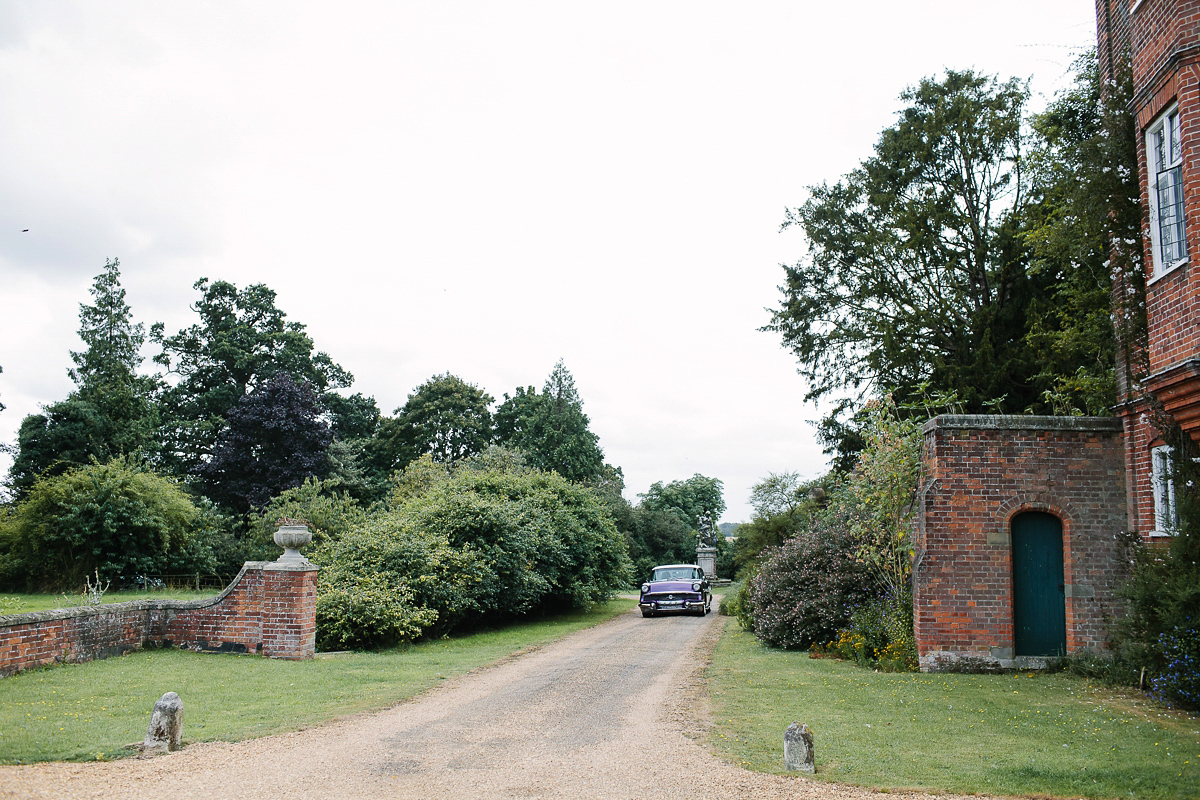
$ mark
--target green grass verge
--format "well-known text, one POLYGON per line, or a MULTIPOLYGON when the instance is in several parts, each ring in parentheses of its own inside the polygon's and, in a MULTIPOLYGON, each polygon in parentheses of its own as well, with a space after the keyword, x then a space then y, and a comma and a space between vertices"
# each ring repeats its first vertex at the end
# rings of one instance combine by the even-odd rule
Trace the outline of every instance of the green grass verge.
MULTIPOLYGON (((0 594, 0 614, 7 615, 75 607, 83 604, 79 595, 49 594, 24 594, 0 594)), ((136 590, 107 592, 103 595, 102 604, 109 604, 146 599, 158 599, 191 600, 216 596, 220 592, 213 590, 162 589, 158 590, 136 590)))
POLYGON ((713 744, 722 757, 756 771, 782 772, 782 732, 793 721, 806 723, 813 732, 818 778, 878 788, 916 788, 959 792, 1109 798, 1200 798, 1200 719, 1169 711, 1134 695, 1090 684, 1085 680, 1061 674, 952 675, 875 673, 846 663, 767 648, 729 619, 709 672, 714 715, 713 744))
POLYGON ((256 656, 210 655, 174 650, 148 650, 87 664, 57 666, 0 679, 0 763, 11 764, 53 760, 90 760, 114 758, 132 754, 122 746, 143 739, 154 702, 166 691, 177 691, 185 706, 184 741, 241 740, 310 726, 344 715, 384 708, 420 693, 444 680, 493 662, 515 652, 602 622, 631 609, 635 601, 617 599, 584 613, 567 614, 490 631, 428 642, 378 653, 321 654, 309 661, 279 661, 256 656))

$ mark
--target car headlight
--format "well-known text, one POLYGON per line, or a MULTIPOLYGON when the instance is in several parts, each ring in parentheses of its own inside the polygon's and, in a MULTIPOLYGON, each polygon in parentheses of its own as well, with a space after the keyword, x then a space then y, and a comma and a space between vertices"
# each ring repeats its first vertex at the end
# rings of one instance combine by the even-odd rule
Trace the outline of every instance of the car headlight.
POLYGON ((691 586, 692 590, 695 591, 699 591, 701 587, 701 583, 699 582, 693 582, 691 586))
POLYGON ((641 587, 641 592, 644 594, 649 593, 650 589, 650 585, 647 583, 643 583, 641 587))

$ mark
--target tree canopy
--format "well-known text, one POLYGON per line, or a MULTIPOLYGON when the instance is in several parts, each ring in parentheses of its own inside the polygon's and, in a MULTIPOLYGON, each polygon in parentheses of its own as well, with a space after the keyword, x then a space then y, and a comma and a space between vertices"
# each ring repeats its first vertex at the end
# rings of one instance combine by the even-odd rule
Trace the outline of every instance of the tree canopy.
POLYGON ((192 307, 201 321, 168 337, 161 322, 151 327, 151 340, 162 348, 154 360, 178 380, 161 394, 163 425, 160 434, 164 442, 163 463, 176 474, 193 474, 212 451, 229 411, 256 386, 265 382, 280 372, 286 372, 296 383, 309 385, 316 394, 351 385, 353 377, 323 352, 316 351, 303 323, 287 321, 286 314, 275 305, 276 293, 265 285, 255 284, 241 290, 231 283, 202 278, 193 285, 202 295, 192 307))
POLYGON ((573 481, 593 480, 600 476, 604 468, 603 453, 598 444, 598 436, 589 429, 590 420, 582 409, 582 402, 571 374, 560 359, 555 366, 539 394, 531 387, 518 387, 512 397, 507 395, 495 414, 497 439, 505 445, 525 452, 531 466, 544 470, 552 470, 573 481))
POLYGON ((326 452, 333 437, 329 425, 320 417, 321 407, 315 394, 307 385, 297 385, 287 372, 280 371, 244 397, 226 413, 226 427, 218 434, 211 458, 198 467, 197 473, 206 496, 227 508, 242 514, 264 505, 283 491, 301 485, 307 478, 323 478, 330 468, 326 452))
POLYGON ((1024 304, 1031 289, 1024 275, 1013 221, 1028 199, 1020 167, 1022 155, 1021 122, 1027 91, 1015 81, 1002 82, 970 72, 948 71, 942 81, 927 79, 900 95, 908 104, 895 125, 882 132, 873 156, 833 185, 812 186, 809 201, 787 212, 784 227, 799 226, 808 240, 808 256, 785 270, 784 300, 765 329, 780 333, 808 383, 807 399, 817 399, 846 390, 876 392, 899 388, 910 391, 924 382, 956 391, 968 405, 1003 395, 1027 397, 1021 384, 1031 371, 1021 341, 1024 304))
POLYGON ((692 530, 698 530, 700 515, 706 513, 711 515, 715 524, 726 507, 723 497, 723 483, 719 479, 706 477, 698 473, 687 479, 675 481, 665 484, 658 482, 652 484, 645 494, 640 495, 643 508, 671 513, 692 530))
POLYGON ((926 79, 900 96, 906 103, 894 125, 883 131, 872 155, 835 184, 812 187, 808 201, 787 213, 784 226, 802 229, 808 244, 807 256, 785 269, 783 300, 764 329, 779 333, 808 383, 807 400, 834 399, 836 408, 822 423, 821 436, 845 468, 861 445, 862 418, 846 423, 839 415, 870 397, 891 393, 901 409, 928 406, 931 397, 964 412, 1105 413, 1115 400, 1108 246, 1135 233, 1127 222, 1114 226, 1112 208, 1137 203, 1136 163, 1114 146, 1113 125, 1129 113, 1101 105, 1093 62, 1081 61, 1076 86, 1031 121, 1024 116, 1027 91, 1020 82, 949 69, 941 79, 926 79), (1035 136, 1022 134, 1029 121, 1035 136))
POLYGON ((16 452, 8 481, 19 497, 24 495, 42 473, 58 474, 70 468, 127 454, 143 454, 155 450, 154 438, 157 416, 151 397, 158 384, 153 378, 136 374, 142 360, 139 351, 145 339, 143 325, 132 323, 132 312, 125 299, 126 293, 120 282, 119 259, 109 259, 91 287, 92 304, 80 304, 80 338, 86 346, 82 351, 69 353, 75 366, 67 372, 77 387, 65 400, 43 407, 43 413, 26 416, 19 429, 16 452))
POLYGON ((449 463, 479 453, 488 447, 493 437, 493 421, 489 407, 493 398, 477 386, 447 372, 430 378, 410 393, 404 406, 396 410, 396 418, 384 420, 379 431, 379 452, 375 458, 387 462, 386 471, 402 468, 423 454, 429 453, 436 462, 449 463))

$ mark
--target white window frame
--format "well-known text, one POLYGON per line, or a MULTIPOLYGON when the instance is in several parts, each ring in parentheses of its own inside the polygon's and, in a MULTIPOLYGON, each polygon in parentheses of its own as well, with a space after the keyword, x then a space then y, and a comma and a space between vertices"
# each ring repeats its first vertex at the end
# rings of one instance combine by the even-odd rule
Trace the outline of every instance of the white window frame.
POLYGON ((1182 167, 1183 161, 1179 110, 1177 104, 1165 111, 1147 128, 1145 136, 1148 178, 1148 194, 1150 210, 1150 233, 1155 278, 1165 274, 1187 262, 1187 248, 1182 167))
POLYGON ((1175 485, 1174 480, 1174 469, 1172 465, 1173 448, 1166 445, 1151 448, 1151 475, 1155 517, 1155 529, 1151 534, 1155 536, 1169 536, 1175 533, 1177 526, 1175 485))

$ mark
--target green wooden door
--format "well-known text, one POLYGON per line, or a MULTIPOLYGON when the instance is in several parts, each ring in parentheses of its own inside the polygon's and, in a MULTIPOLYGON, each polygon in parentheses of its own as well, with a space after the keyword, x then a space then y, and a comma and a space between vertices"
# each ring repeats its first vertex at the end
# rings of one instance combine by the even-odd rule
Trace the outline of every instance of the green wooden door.
POLYGON ((1028 512, 1014 517, 1012 524, 1013 614, 1015 655, 1044 656, 1065 654, 1066 644, 1065 601, 1063 567, 1062 526, 1058 518, 1048 513, 1028 512))

